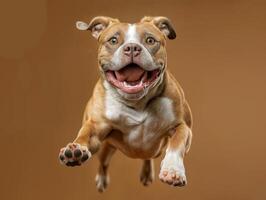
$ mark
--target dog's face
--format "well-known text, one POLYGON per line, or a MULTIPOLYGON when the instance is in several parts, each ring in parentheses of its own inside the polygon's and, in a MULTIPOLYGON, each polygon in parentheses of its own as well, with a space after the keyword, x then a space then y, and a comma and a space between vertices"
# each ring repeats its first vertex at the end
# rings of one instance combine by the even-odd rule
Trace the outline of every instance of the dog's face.
POLYGON ((144 17, 140 22, 135 24, 121 23, 118 20, 107 17, 96 17, 88 24, 81 22, 77 22, 77 28, 81 30, 91 30, 93 36, 98 39, 99 43, 98 58, 100 70, 103 74, 103 78, 121 95, 127 99, 139 99, 146 95, 152 87, 156 86, 161 82, 166 66, 166 51, 165 47, 166 43, 166 37, 173 40, 176 36, 176 35, 168 18, 162 17, 144 17))

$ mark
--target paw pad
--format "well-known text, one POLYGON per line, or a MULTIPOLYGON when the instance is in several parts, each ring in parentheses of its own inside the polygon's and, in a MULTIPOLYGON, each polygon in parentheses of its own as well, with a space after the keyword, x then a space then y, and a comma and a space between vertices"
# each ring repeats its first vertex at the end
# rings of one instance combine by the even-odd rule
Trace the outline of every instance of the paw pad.
POLYGON ((61 164, 68 166, 78 166, 85 162, 85 161, 91 157, 91 153, 90 152, 86 146, 82 146, 78 144, 74 143, 70 143, 65 147, 60 150, 59 157, 61 164))

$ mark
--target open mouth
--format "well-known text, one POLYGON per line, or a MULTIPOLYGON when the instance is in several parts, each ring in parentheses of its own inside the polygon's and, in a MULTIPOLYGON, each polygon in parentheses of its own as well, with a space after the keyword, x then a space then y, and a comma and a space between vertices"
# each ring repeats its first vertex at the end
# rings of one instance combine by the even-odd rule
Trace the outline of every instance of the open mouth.
POLYGON ((152 71, 147 71, 142 68, 138 65, 134 63, 130 63, 121 69, 117 71, 114 71, 110 70, 106 71, 106 75, 107 79, 110 83, 124 92, 129 94, 133 94, 137 93, 141 91, 152 84, 159 76, 160 72, 159 68, 152 71))

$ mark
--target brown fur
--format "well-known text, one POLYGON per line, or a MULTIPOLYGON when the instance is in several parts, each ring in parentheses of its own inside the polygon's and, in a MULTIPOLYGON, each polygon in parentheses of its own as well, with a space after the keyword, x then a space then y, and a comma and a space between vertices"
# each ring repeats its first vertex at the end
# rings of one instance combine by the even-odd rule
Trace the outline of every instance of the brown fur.
MULTIPOLYGON (((123 133, 114 128, 114 122, 110 121, 105 115, 105 105, 104 101, 107 94, 104 86, 104 76, 102 76, 95 86, 92 96, 87 105, 84 113, 83 124, 76 138, 73 142, 81 145, 87 147, 92 154, 96 153, 101 146, 101 150, 99 155, 100 163, 99 172, 97 177, 97 186, 99 191, 103 191, 106 187, 108 183, 107 170, 111 157, 117 148, 128 156, 135 158, 140 158, 144 160, 141 175, 141 180, 144 185, 148 185, 154 179, 154 175, 152 159, 160 155, 164 146, 168 143, 168 151, 180 151, 183 159, 185 153, 189 150, 191 144, 192 134, 192 117, 190 109, 181 87, 170 72, 165 69, 163 82, 149 91, 147 95, 137 102, 124 100, 127 104, 137 110, 145 109, 147 107, 155 110, 157 99, 164 97, 172 100, 173 104, 173 112, 177 122, 166 128, 161 129, 159 124, 153 124, 151 129, 159 130, 159 137, 149 145, 134 147, 127 143, 123 139, 123 133)), ((118 31, 121 35, 119 43, 121 43, 124 36, 123 34, 126 30, 127 24, 118 22, 117 20, 113 20, 108 24, 104 18, 106 28, 99 32, 99 49, 98 53, 99 65, 101 71, 101 62, 105 62, 105 60, 110 60, 113 55, 113 47, 108 47, 105 42, 118 31)), ((161 27, 157 27, 156 23, 161 25, 160 18, 153 19, 146 18, 137 24, 137 30, 141 36, 148 32, 152 32, 161 43, 160 47, 154 55, 154 59, 164 61, 166 66, 165 32, 161 31, 161 27)), ((169 171, 162 179, 170 184, 183 186, 182 180, 175 176, 168 177, 169 171)), ((166 18, 162 18, 162 23, 165 23, 166 18)), ((94 27, 90 27, 92 31, 94 27)))

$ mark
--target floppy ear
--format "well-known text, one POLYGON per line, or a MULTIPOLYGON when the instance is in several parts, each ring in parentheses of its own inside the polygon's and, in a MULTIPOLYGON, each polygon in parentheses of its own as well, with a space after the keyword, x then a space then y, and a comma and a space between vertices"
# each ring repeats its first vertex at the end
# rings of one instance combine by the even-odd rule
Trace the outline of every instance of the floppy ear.
POLYGON ((147 16, 143 18, 142 17, 141 22, 149 22, 155 25, 164 35, 170 39, 174 39, 176 38, 176 34, 170 21, 167 17, 157 16, 159 17, 151 17, 147 16))
POLYGON ((76 24, 77 29, 82 30, 90 30, 94 38, 95 37, 97 39, 99 38, 104 29, 105 29, 113 23, 118 23, 119 21, 118 19, 114 19, 109 17, 102 16, 98 16, 98 17, 93 18, 89 24, 86 23, 81 21, 77 21, 76 24))

